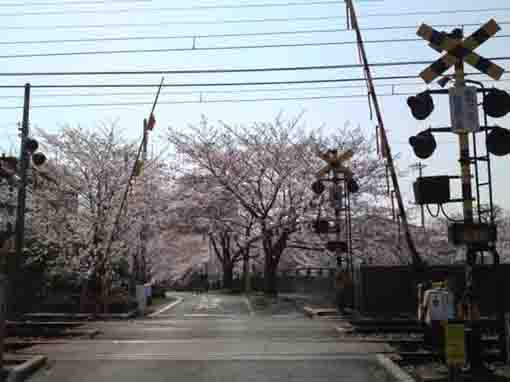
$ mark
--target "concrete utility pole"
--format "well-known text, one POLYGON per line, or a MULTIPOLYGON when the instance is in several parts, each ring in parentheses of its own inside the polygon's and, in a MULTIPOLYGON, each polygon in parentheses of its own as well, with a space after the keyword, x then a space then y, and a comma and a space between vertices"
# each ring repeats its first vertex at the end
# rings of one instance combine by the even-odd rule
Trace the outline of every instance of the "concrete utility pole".
MULTIPOLYGON (((423 173, 423 169, 427 167, 427 166, 420 162, 418 162, 411 165, 410 168, 414 170, 418 170, 419 178, 422 178, 423 173)), ((421 224, 422 228, 425 228, 425 216, 424 205, 420 205, 421 215, 421 224)))
POLYGON ((145 283, 147 278, 146 271, 146 255, 147 251, 146 248, 147 244, 148 226, 147 197, 148 190, 147 179, 145 171, 145 167, 147 160, 148 134, 148 123, 147 119, 144 119, 143 124, 143 130, 142 151, 141 155, 142 157, 142 178, 143 186, 143 219, 142 228, 140 232, 140 238, 141 244, 140 253, 140 257, 138 261, 139 269, 138 275, 140 283, 145 283))
POLYGON ((15 255, 9 259, 9 265, 8 269, 9 277, 9 312, 16 314, 18 310, 19 292, 19 274, 23 258, 23 251, 25 244, 25 220, 26 198, 27 173, 30 159, 26 146, 29 135, 29 120, 30 98, 30 84, 26 83, 24 90, 24 97, 23 116, 21 130, 21 142, 19 158, 19 171, 20 183, 18 189, 18 194, 15 233, 15 255))

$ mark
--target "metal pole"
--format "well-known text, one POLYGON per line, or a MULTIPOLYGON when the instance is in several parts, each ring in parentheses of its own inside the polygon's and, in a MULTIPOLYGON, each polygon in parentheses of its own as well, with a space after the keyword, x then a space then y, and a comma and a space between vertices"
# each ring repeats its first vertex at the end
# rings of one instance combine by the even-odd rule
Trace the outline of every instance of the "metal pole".
POLYGON ((147 278, 146 271, 146 252, 148 224, 147 217, 148 219, 147 208, 147 179, 145 169, 147 158, 148 136, 148 123, 147 119, 143 119, 143 132, 142 151, 141 155, 142 159, 142 178, 143 186, 142 184, 143 194, 143 219, 142 228, 140 234, 141 247, 140 254, 140 258, 138 262, 140 269, 138 273, 139 280, 141 283, 145 283, 147 278))
MULTIPOLYGON (((476 370, 482 367, 481 361, 479 332, 476 326, 476 317, 474 317, 474 309, 475 305, 473 271, 476 261, 476 252, 472 247, 468 245, 466 251, 465 278, 465 286, 464 301, 466 309, 465 315, 466 327, 465 325, 466 346, 468 361, 472 370, 476 370)), ((459 138, 459 149, 461 170, 463 209, 464 223, 468 225, 473 223, 473 209, 470 148, 469 143, 469 132, 461 130, 458 134, 459 138)), ((463 60, 458 60, 455 66, 455 87, 461 95, 461 89, 465 87, 464 76, 464 65, 463 60)))
MULTIPOLYGON (((339 180, 337 168, 332 168, 333 177, 334 191, 335 195, 334 195, 333 199, 335 203, 335 239, 337 243, 341 241, 341 235, 340 212, 340 207, 338 201, 336 200, 338 189, 339 180)), ((339 268, 338 270, 341 271, 342 262, 341 261, 341 255, 342 253, 341 248, 337 247, 336 250, 337 259, 340 259, 339 268)))
POLYGON ((378 101, 375 88, 372 77, 361 33, 352 0, 346 0, 349 6, 350 11, 351 23, 355 31, 357 38, 359 50, 367 80, 369 91, 369 95, 373 102, 374 109, 381 134, 382 153, 386 153, 387 164, 389 168, 393 186, 397 200, 398 206, 407 244, 412 257, 412 262, 415 267, 419 268, 423 265, 423 261, 420 256, 417 250, 410 232, 403 200, 397 176, 389 143, 387 137, 381 110, 378 101))
POLYGON ((29 136, 29 120, 30 98, 30 84, 26 83, 24 90, 24 97, 23 116, 21 130, 21 142, 19 160, 19 170, 20 184, 18 188, 18 193, 17 210, 15 232, 15 255, 9 263, 9 280, 10 278, 9 293, 10 301, 9 303, 10 313, 14 314, 18 313, 19 289, 18 279, 23 257, 23 250, 25 243, 25 220, 26 198, 27 172, 29 165, 29 156, 26 147, 26 143, 29 136))

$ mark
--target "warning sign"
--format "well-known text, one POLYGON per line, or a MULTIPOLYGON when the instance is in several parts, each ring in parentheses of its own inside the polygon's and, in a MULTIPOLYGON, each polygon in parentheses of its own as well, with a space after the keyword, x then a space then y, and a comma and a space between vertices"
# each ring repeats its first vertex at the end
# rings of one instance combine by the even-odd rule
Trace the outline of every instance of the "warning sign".
POLYGON ((446 333, 445 338, 445 342, 447 363, 450 365, 460 364, 464 364, 465 360, 465 348, 464 325, 462 324, 447 324, 445 327, 446 333))

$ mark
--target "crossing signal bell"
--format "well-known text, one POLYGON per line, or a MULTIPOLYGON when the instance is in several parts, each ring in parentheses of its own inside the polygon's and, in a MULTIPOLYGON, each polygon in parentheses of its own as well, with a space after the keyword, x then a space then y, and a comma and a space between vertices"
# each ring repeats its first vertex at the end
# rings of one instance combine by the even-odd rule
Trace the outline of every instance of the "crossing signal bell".
POLYGON ((426 91, 415 95, 417 96, 412 96, 407 99, 407 103, 409 107, 414 118, 418 120, 423 120, 427 118, 432 112, 434 108, 433 100, 430 94, 426 91))
POLYGON ((430 157, 434 152, 437 146, 435 139, 433 135, 430 131, 422 131, 418 135, 410 137, 409 140, 410 145, 411 145, 416 156, 421 159, 426 159, 430 157))

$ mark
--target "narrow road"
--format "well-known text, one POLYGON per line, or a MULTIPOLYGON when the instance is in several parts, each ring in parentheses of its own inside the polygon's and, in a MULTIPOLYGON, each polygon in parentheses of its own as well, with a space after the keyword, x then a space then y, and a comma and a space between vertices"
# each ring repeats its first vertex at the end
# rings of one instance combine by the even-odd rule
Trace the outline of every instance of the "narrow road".
POLYGON ((103 332, 93 340, 72 340, 56 344, 36 346, 25 351, 34 354, 46 354, 50 361, 48 367, 36 373, 30 380, 41 382, 73 381, 80 382, 116 381, 121 382, 140 381, 147 382, 176 380, 185 382, 218 381, 300 381, 371 382, 379 380, 379 373, 375 361, 375 354, 386 350, 383 344, 340 343, 337 338, 334 321, 312 320, 300 314, 291 302, 280 302, 276 304, 260 304, 257 299, 248 299, 243 296, 211 294, 196 295, 188 294, 178 294, 182 302, 156 316, 132 321, 100 322, 92 324, 103 332))

